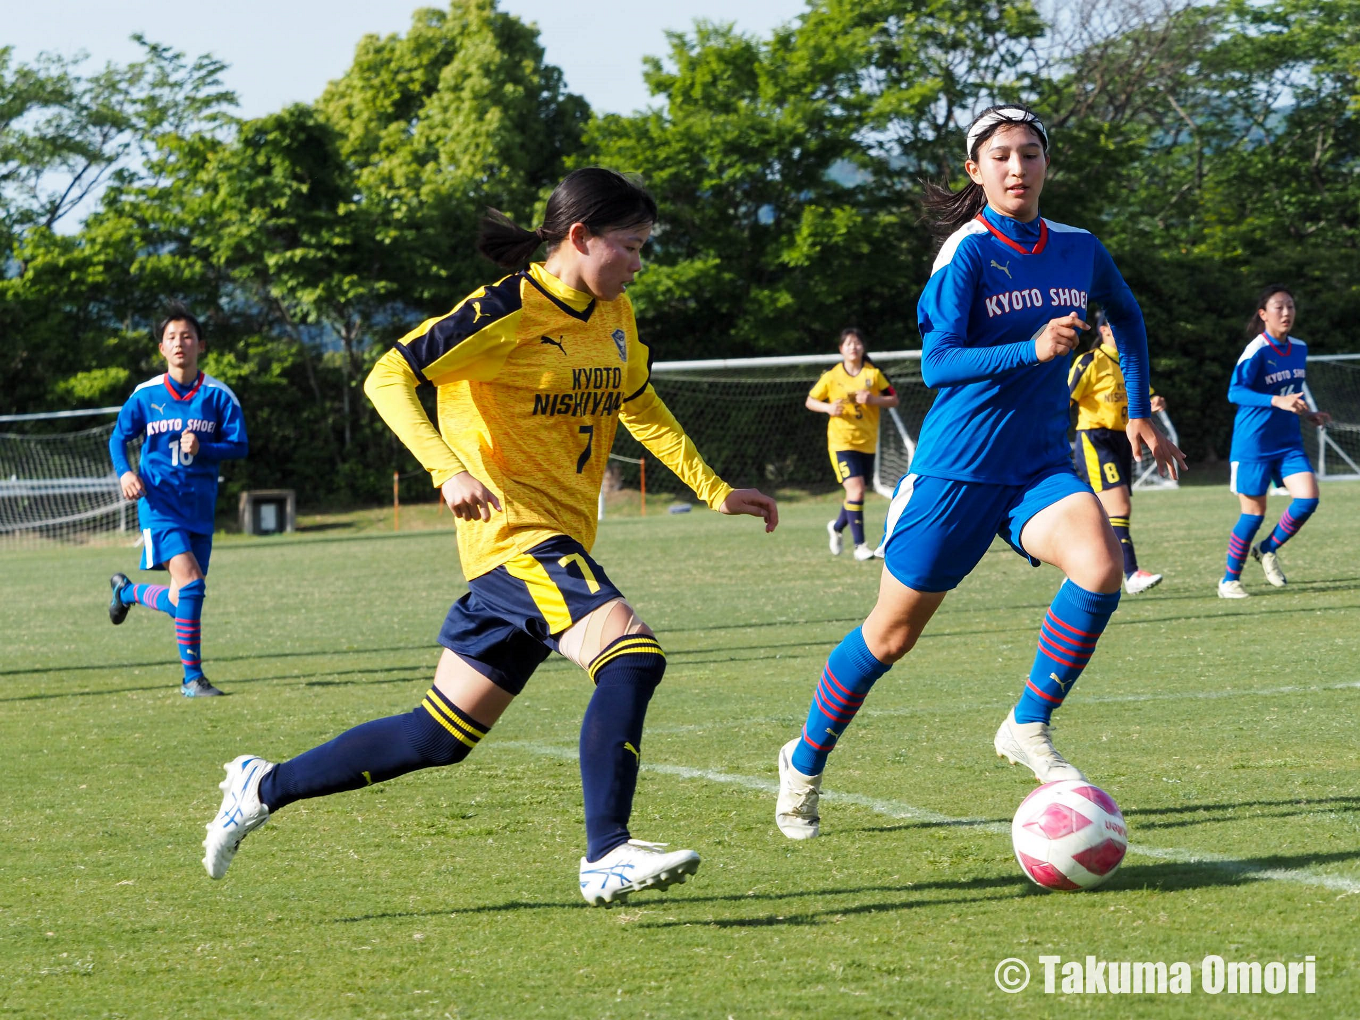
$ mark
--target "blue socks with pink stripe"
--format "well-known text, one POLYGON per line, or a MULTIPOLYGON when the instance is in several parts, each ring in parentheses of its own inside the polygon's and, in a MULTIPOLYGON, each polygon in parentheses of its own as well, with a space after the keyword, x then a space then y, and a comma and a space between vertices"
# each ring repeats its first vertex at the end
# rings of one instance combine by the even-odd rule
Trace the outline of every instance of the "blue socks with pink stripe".
POLYGON ((139 604, 175 616, 175 607, 169 597, 169 590, 166 586, 134 583, 124 585, 119 594, 120 600, 127 605, 139 604))
POLYGON ((1062 703, 1094 652, 1099 638, 1119 602, 1120 592, 1100 593, 1088 591, 1066 579, 1052 602, 1041 628, 1038 650, 1030 675, 1014 712, 1017 723, 1049 722, 1053 711, 1062 703))
POLYGON ((1239 518, 1229 538, 1227 557, 1226 572, 1223 580, 1239 580, 1246 559, 1249 554, 1253 538, 1263 521, 1263 515, 1251 515, 1243 513, 1239 518))
POLYGON ((1275 551, 1297 532, 1316 510, 1319 503, 1319 499, 1303 499, 1295 498, 1284 512, 1272 534, 1260 543, 1259 550, 1263 554, 1275 551))
POLYGON ((824 770, 827 758, 841 734, 853 719, 873 685, 892 666, 878 660, 869 650, 864 640, 861 628, 855 628, 831 653, 816 689, 801 738, 791 757, 791 763, 796 770, 808 776, 818 775, 824 770))
POLYGON ((174 609, 176 636, 184 673, 184 683, 189 683, 204 676, 201 664, 201 616, 206 587, 204 579, 197 579, 181 587, 178 593, 178 602, 174 609))

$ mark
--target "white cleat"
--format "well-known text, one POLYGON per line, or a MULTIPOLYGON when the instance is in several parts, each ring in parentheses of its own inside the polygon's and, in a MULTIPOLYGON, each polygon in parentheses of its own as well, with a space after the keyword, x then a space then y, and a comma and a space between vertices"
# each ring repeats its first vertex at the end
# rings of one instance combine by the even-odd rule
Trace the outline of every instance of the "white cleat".
POLYGON ((700 864, 700 856, 692 850, 664 851, 667 844, 631 839, 605 855, 598 862, 590 863, 583 857, 580 862, 580 889, 585 900, 592 906, 608 906, 616 901, 621 901, 634 892, 650 888, 663 890, 674 884, 683 884, 689 875, 695 874, 700 864))
POLYGON ((1218 597, 1228 599, 1243 599, 1251 597, 1250 593, 1245 589, 1240 580, 1221 579, 1218 583, 1217 590, 1218 597))
POLYGON ((819 833, 820 818, 818 809, 822 775, 806 776, 792 766, 791 757, 801 738, 796 738, 780 748, 778 757, 779 791, 776 804, 776 824, 784 835, 791 839, 800 840, 816 837, 819 833))
POLYGON ((1040 784, 1064 780, 1082 780, 1086 778, 1077 768, 1065 760, 1053 747, 1049 725, 1041 722, 1021 724, 1016 722, 1013 708, 998 730, 994 740, 994 746, 998 756, 1008 759, 1011 764, 1023 765, 1031 770, 1040 784))
POLYGON ((826 526, 829 537, 829 548, 832 555, 839 555, 842 553, 844 544, 842 533, 836 530, 835 525, 835 521, 829 521, 826 526))
POLYGON ((854 559, 858 561, 867 561, 875 558, 875 551, 866 545, 868 544, 861 543, 854 546, 853 554, 854 559))
POLYGON ((1251 555, 1262 567, 1266 580, 1273 586, 1279 588, 1286 586, 1287 580, 1280 566, 1277 554, 1273 552, 1261 552, 1259 546, 1252 546, 1251 555))
POLYGON ((226 777, 219 785, 224 794, 221 806, 215 818, 207 826, 207 836, 203 843, 205 851, 203 863, 210 877, 217 880, 224 877, 243 838, 269 820, 269 810, 259 799, 260 781, 276 765, 256 756, 242 755, 225 765, 226 777))
POLYGON ((1158 585, 1163 579, 1163 575, 1151 573, 1141 569, 1125 578, 1125 592, 1130 595, 1135 595, 1148 590, 1158 585))

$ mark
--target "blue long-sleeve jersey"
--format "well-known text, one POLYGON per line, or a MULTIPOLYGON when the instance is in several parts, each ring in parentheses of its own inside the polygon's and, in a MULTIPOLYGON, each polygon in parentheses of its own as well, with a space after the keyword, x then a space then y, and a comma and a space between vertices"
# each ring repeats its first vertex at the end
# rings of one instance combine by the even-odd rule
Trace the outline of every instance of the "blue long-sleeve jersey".
POLYGON ((950 236, 942 248, 918 304, 918 322, 923 338, 922 371, 924 383, 939 391, 923 426, 911 470, 914 474, 1007 485, 1019 485, 1052 468, 1069 464, 1067 358, 1038 361, 1035 339, 1050 320, 1075 312, 1084 317, 1092 300, 1104 307, 1116 337, 1129 400, 1129 418, 1149 417, 1146 329, 1138 305, 1103 245, 1087 231, 1038 218, 1026 224, 988 209, 950 236))
POLYGON ((1233 369, 1228 392, 1229 401, 1238 405, 1232 436, 1230 461, 1269 460, 1291 451, 1303 449, 1300 417, 1296 413, 1273 407, 1272 396, 1301 393, 1306 376, 1307 347, 1301 340, 1287 336, 1279 342, 1263 332, 1248 343, 1233 369))
POLYGON ((181 528, 194 533, 210 534, 213 530, 219 464, 222 460, 245 457, 249 449, 243 415, 235 394, 223 383, 201 372, 192 387, 183 390, 166 372, 140 384, 122 407, 108 444, 115 472, 119 477, 130 469, 126 451, 127 443, 137 435, 144 435, 138 471, 146 492, 139 502, 139 518, 144 528, 181 528), (192 432, 199 438, 199 451, 190 457, 181 453, 180 439, 184 432, 192 432))

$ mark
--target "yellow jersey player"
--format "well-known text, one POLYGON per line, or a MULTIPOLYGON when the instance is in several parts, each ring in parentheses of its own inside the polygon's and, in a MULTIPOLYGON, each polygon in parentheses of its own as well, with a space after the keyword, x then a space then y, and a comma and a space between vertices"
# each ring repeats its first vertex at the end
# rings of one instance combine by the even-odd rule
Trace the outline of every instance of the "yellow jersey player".
POLYGON ((872 477, 877 444, 880 407, 897 407, 899 399, 883 373, 866 358, 864 337, 858 329, 851 327, 841 331, 839 347, 843 362, 821 375, 807 396, 805 406, 812 411, 829 415, 828 432, 829 455, 838 481, 844 487, 845 496, 839 516, 827 524, 830 552, 838 556, 843 550, 843 531, 848 523, 852 533, 855 560, 871 560, 876 553, 865 542, 863 511, 866 479, 872 477))
POLYGON ((698 854, 632 839, 628 826, 639 767, 645 711, 666 667, 662 646, 590 554, 596 531, 595 509, 609 449, 620 422, 715 510, 763 518, 768 532, 777 526, 776 502, 754 489, 735 490, 713 474, 648 380, 651 351, 638 338, 632 308, 623 291, 641 267, 639 256, 657 216, 655 201, 636 180, 596 166, 573 172, 551 193, 542 227, 529 232, 492 209, 482 223, 479 250, 503 268, 521 267, 546 242, 547 259, 475 291, 448 314, 422 323, 377 362, 364 388, 383 417, 427 470, 457 519, 458 547, 469 591, 452 606, 439 636, 444 651, 422 704, 407 714, 371 721, 278 766, 248 754, 228 763, 221 810, 208 827, 204 863, 212 878, 223 877, 243 837, 287 803, 378 783, 423 768, 462 761, 482 739, 548 654, 555 650, 587 671, 595 686, 582 726, 579 748, 588 846, 579 868, 580 892, 590 904, 606 904, 645 888, 663 889, 697 870, 698 854), (424 382, 437 388, 438 428, 429 420, 416 394, 424 382))
MULTIPOLYGON (((1077 473, 1091 485, 1107 514, 1122 549, 1126 592, 1133 596, 1158 585, 1164 577, 1139 568, 1130 535, 1131 489, 1134 456, 1125 431, 1128 424, 1128 399, 1114 334, 1102 310, 1096 317, 1099 335, 1096 345, 1073 361, 1068 376, 1069 398, 1079 408, 1074 456, 1077 473)), ((1151 411, 1164 411, 1166 401, 1150 391, 1151 411)))

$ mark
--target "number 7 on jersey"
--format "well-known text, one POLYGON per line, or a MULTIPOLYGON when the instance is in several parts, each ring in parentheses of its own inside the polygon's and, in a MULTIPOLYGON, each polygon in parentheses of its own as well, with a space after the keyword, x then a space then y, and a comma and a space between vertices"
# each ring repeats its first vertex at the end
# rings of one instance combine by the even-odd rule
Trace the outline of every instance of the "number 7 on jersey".
POLYGON ((585 449, 578 459, 576 473, 582 473, 591 456, 593 441, 593 433, 594 429, 593 425, 584 425, 579 427, 578 432, 587 436, 585 449))

